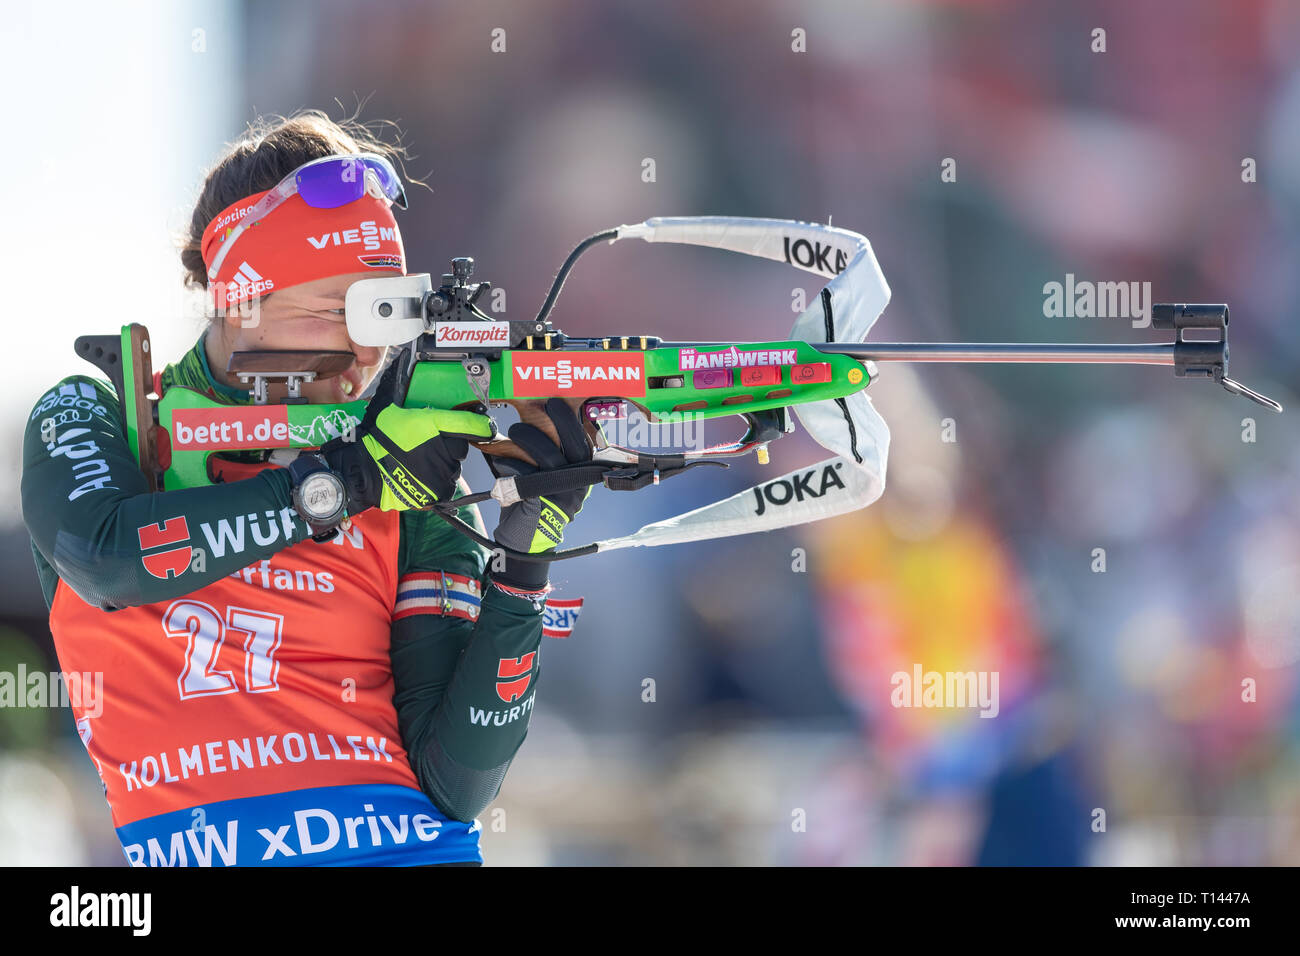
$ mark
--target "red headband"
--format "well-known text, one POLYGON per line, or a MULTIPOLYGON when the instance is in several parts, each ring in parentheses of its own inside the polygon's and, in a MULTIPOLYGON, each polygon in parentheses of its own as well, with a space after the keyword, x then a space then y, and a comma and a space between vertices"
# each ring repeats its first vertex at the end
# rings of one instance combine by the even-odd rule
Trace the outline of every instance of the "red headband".
MULTIPOLYGON (((335 208, 313 208, 296 193, 241 234, 220 265, 221 276, 208 274, 210 297, 218 313, 273 291, 316 279, 368 270, 393 270, 407 274, 401 234, 387 200, 368 196, 335 208)), ((201 244, 201 256, 209 267, 222 243, 247 212, 270 190, 249 196, 225 208, 205 229, 201 244)))

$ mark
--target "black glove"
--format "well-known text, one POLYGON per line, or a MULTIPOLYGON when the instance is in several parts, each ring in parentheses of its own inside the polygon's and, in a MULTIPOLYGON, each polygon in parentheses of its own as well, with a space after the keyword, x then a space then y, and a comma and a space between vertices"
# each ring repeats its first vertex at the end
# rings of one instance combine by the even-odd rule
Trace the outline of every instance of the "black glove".
MULTIPOLYGON (((555 427, 560 443, 558 447, 542 430, 520 421, 509 428, 508 437, 539 464, 539 468, 514 458, 484 455, 495 477, 519 476, 592 460, 592 450, 578 417, 563 399, 554 396, 546 402, 545 410, 555 427)), ((581 509, 591 491, 591 485, 584 489, 527 499, 503 508, 494 536, 497 542, 514 550, 536 554, 556 549, 562 542, 565 529, 581 509)), ((547 587, 549 566, 546 562, 526 562, 503 557, 504 569, 491 572, 492 579, 505 586, 532 592, 541 591, 547 587)))
POLYGON ((332 439, 320 449, 330 468, 342 477, 348 496, 348 514, 355 514, 375 506, 383 510, 427 509, 433 502, 450 500, 454 494, 462 463, 468 453, 468 439, 490 439, 497 433, 490 417, 473 412, 399 406, 400 375, 407 362, 406 348, 387 367, 354 437, 332 439))

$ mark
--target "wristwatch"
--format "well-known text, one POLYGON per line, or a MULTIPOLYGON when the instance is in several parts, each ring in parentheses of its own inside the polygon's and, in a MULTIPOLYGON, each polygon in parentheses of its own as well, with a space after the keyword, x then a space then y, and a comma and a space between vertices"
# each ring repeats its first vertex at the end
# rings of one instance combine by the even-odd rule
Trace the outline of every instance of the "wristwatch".
POLYGON ((288 465, 288 470, 293 481, 292 500, 295 509, 311 529, 313 541, 329 541, 338 534, 338 526, 345 517, 347 500, 344 484, 341 478, 331 470, 323 457, 317 454, 301 454, 288 465))

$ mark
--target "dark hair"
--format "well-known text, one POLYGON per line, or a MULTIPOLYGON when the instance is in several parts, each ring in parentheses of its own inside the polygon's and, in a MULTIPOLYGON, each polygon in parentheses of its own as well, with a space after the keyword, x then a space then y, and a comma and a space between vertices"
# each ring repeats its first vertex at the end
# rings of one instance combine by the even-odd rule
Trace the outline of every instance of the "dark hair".
MULTIPOLYGON (((208 276, 201 252, 201 241, 205 229, 221 210, 240 200, 273 187, 297 167, 311 160, 334 154, 370 152, 384 156, 394 163, 405 182, 408 178, 400 163, 409 154, 400 141, 391 146, 353 116, 336 122, 318 109, 305 109, 288 116, 258 117, 237 141, 228 145, 225 154, 208 170, 187 231, 181 241, 180 257, 185 271, 184 283, 187 288, 207 289, 208 276)), ((374 125, 397 127, 391 121, 376 121, 374 125)))

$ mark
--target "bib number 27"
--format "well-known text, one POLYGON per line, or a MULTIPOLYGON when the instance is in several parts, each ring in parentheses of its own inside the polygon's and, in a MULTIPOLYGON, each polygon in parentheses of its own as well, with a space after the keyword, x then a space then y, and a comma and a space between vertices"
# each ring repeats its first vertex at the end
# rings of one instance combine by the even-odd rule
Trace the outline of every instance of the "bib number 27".
POLYGON ((241 689, 233 671, 218 668, 218 657, 228 636, 243 637, 244 663, 242 678, 243 689, 251 693, 277 692, 279 665, 274 656, 282 640, 284 615, 228 605, 223 617, 213 606, 195 600, 180 600, 172 603, 162 615, 162 629, 169 639, 187 639, 183 670, 177 679, 180 699, 235 693, 241 689))

